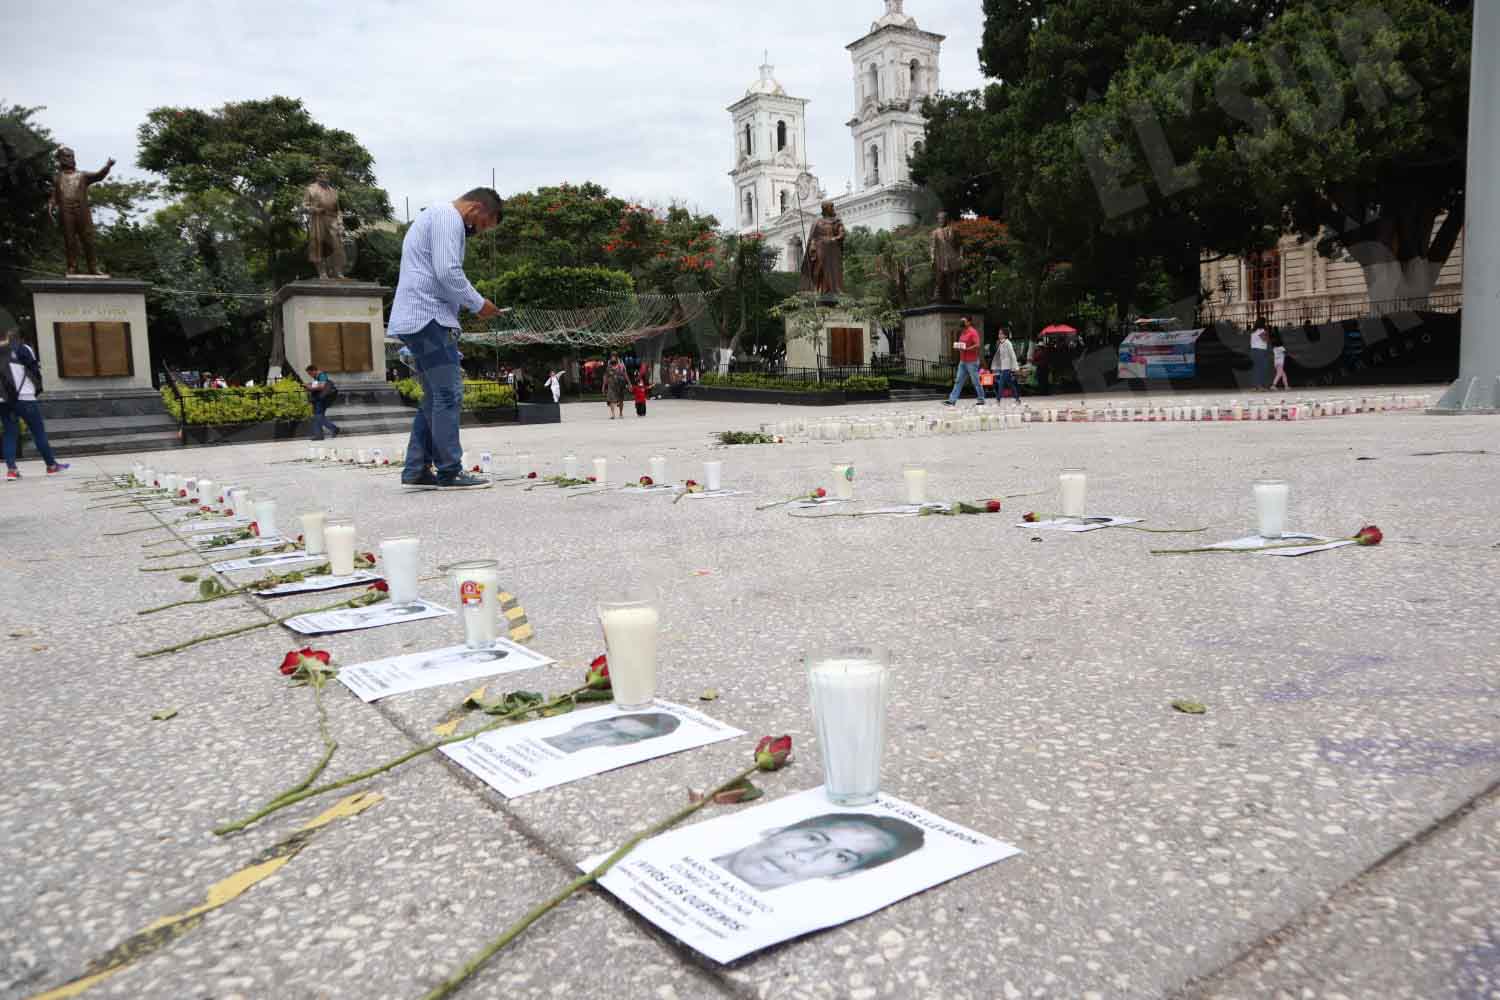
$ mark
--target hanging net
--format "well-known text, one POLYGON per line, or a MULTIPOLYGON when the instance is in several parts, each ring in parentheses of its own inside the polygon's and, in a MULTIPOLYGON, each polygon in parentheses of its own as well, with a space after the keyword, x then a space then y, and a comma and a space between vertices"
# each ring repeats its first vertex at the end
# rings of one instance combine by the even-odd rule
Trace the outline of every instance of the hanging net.
POLYGON ((519 306, 491 321, 491 330, 463 333, 463 341, 495 347, 547 344, 586 349, 623 349, 691 324, 703 315, 715 293, 689 292, 677 294, 629 294, 597 306, 566 309, 549 309, 519 306))

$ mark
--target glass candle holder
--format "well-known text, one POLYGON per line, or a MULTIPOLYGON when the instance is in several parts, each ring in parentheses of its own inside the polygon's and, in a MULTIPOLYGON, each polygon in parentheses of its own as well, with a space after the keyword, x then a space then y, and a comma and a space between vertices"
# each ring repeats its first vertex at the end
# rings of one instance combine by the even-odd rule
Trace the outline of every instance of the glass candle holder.
POLYGON ((304 543, 304 550, 307 555, 320 555, 326 552, 325 532, 327 517, 325 512, 321 511, 302 513, 300 518, 304 543))
POLYGON ((384 578, 389 588, 389 599, 394 606, 411 606, 419 600, 418 573, 419 540, 413 536, 381 541, 380 554, 384 578))
POLYGON ((463 561, 450 567, 450 576, 457 598, 459 610, 464 626, 466 647, 473 649, 490 648, 498 638, 499 622, 498 591, 499 587, 498 561, 491 559, 463 561))
POLYGON ((923 466, 908 464, 903 467, 906 503, 916 505, 921 505, 927 503, 928 472, 923 466))
POLYGON ((355 463, 361 465, 368 464, 369 460, 369 456, 367 450, 363 449, 357 449, 355 455, 355 463))
POLYGON ((1059 476, 1060 512, 1063 517, 1080 518, 1086 516, 1086 472, 1082 469, 1063 469, 1059 476))
POLYGON ((835 805, 850 806, 868 804, 876 800, 879 790, 890 679, 890 656, 887 650, 866 646, 848 646, 812 653, 803 657, 808 677, 818 744, 823 761, 826 794, 835 805))
POLYGON ((661 456, 652 456, 649 461, 650 470, 649 474, 654 483, 658 485, 664 484, 667 480, 667 463, 665 458, 661 456))
POLYGON ((199 479, 195 485, 194 497, 200 505, 211 504, 217 499, 214 481, 207 479, 199 479))
POLYGON ((492 452, 486 451, 480 453, 479 464, 481 473, 485 475, 492 474, 494 465, 492 452))
POLYGON ((852 499, 854 495, 854 478, 855 474, 852 460, 845 459, 835 461, 832 466, 832 472, 835 497, 839 499, 852 499))
POLYGON ((324 535, 325 547, 328 555, 331 575, 338 577, 348 577, 354 574, 355 534, 355 526, 352 517, 341 515, 328 515, 325 520, 324 535))
POLYGON ((607 483, 608 479, 608 466, 607 459, 603 457, 597 457, 592 461, 593 475, 595 482, 601 486, 607 483))
POLYGON ((639 588, 598 601, 598 611, 607 652, 614 701, 621 709, 632 710, 644 709, 652 703, 656 692, 658 642, 660 626, 659 596, 651 588, 639 588))
POLYGON ((1289 486, 1284 480, 1268 479, 1254 481, 1253 490, 1257 514, 1257 533, 1262 539, 1280 540, 1285 535, 1289 498, 1289 486))
POLYGON ((704 462, 704 486, 706 491, 717 491, 722 489, 722 483, 723 461, 714 460, 704 462))
MULTIPOLYGON (((570 454, 563 457, 563 477, 569 479, 579 479, 579 461, 576 455, 570 454)), ((523 469, 520 474, 524 476, 527 470, 523 469)))
POLYGON ((254 500, 254 518, 260 538, 271 538, 278 535, 277 517, 278 505, 274 498, 265 497, 254 500))

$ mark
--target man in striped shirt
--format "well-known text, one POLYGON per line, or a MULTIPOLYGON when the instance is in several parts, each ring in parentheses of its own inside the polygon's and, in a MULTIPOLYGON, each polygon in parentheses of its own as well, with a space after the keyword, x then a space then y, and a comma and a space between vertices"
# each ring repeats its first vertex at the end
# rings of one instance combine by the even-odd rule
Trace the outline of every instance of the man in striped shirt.
POLYGON ((493 188, 475 188, 448 205, 433 206, 421 213, 404 238, 399 280, 387 329, 410 350, 424 395, 414 420, 402 476, 403 484, 466 487, 485 483, 463 470, 459 428, 463 383, 458 346, 460 309, 466 309, 483 319, 498 315, 499 310, 472 287, 463 269, 467 237, 486 231, 499 223, 504 204, 493 188))

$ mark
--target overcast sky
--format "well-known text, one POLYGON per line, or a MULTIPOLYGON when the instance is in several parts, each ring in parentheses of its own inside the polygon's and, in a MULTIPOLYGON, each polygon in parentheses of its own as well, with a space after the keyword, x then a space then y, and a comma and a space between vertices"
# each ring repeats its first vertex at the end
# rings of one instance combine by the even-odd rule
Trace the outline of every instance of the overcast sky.
MULTIPOLYGON (((622 197, 661 205, 675 199, 730 220, 733 141, 727 106, 743 96, 768 48, 777 79, 791 96, 807 98, 810 165, 830 193, 842 193, 854 160, 847 122, 853 111, 852 67, 845 48, 885 12, 884 0, 603 0, 399 2, 392 0, 335 3, 279 0, 161 0, 53 2, 1 0, 5 30, 0 40, 0 101, 47 107, 40 117, 59 141, 76 147, 82 169, 94 169, 114 155, 120 176, 135 176, 136 128, 154 106, 216 107, 225 102, 282 94, 302 98, 318 122, 350 131, 374 154, 376 174, 400 217, 407 197, 413 211, 489 180, 492 167, 501 195, 564 181, 595 180, 622 197)), ((944 34, 940 85, 950 91, 979 86, 980 0, 906 0, 905 11, 922 29, 944 34)))

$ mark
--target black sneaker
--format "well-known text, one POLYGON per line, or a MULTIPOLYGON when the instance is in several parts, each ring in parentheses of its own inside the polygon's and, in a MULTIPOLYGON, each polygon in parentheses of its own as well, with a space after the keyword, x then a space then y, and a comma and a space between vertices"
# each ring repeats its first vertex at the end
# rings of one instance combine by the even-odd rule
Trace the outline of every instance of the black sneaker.
POLYGON ((951 400, 944 400, 943 405, 950 407, 957 405, 951 400))
POLYGON ((435 484, 440 488, 459 488, 489 486, 488 480, 463 472, 451 477, 437 477, 435 484))
POLYGON ((435 474, 430 471, 426 471, 419 477, 415 479, 407 479, 403 477, 402 481, 402 485, 411 486, 438 486, 439 482, 435 474))

